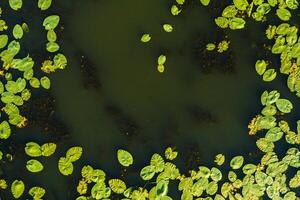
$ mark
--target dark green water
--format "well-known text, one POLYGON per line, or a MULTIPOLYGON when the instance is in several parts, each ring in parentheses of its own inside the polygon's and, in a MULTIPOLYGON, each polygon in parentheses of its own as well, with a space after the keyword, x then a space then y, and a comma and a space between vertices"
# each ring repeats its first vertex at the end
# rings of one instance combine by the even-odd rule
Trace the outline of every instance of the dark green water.
MULTIPOLYGON (((46 199, 71 200, 77 183, 78 173, 84 164, 90 164, 105 171, 113 177, 119 175, 120 168, 116 159, 116 149, 121 148, 127 149, 134 154, 135 164, 131 176, 135 175, 134 170, 146 164, 154 152, 162 152, 169 145, 176 146, 180 153, 179 164, 187 168, 187 160, 193 160, 192 151, 201 164, 211 164, 215 154, 222 152, 227 156, 252 152, 255 140, 247 135, 247 124, 259 110, 259 96, 264 89, 276 87, 284 94, 289 94, 283 83, 284 79, 279 79, 272 85, 268 85, 264 88, 254 69, 254 63, 257 58, 255 41, 259 37, 257 33, 261 26, 229 34, 232 53, 234 57, 233 71, 228 73, 218 70, 213 70, 209 73, 205 73, 199 63, 200 58, 194 54, 200 37, 213 41, 217 38, 213 33, 217 31, 212 17, 206 9, 197 4, 191 5, 184 12, 182 16, 172 17, 169 11, 170 2, 158 0, 147 1, 135 0, 120 1, 116 0, 105 1, 97 0, 78 0, 74 2, 65 0, 58 3, 57 9, 61 10, 64 29, 62 40, 63 51, 68 55, 69 65, 67 69, 52 76, 52 93, 55 98, 55 114, 65 126, 68 139, 61 140, 59 144, 60 151, 50 159, 45 160, 45 170, 38 175, 24 174, 25 168, 24 162, 19 163, 20 171, 16 172, 11 169, 12 179, 25 177, 25 181, 43 186, 48 189, 46 199), (81 145, 84 149, 83 160, 75 164, 76 172, 71 178, 60 175, 57 168, 57 161, 71 145, 81 145), (156 59, 162 52, 168 56, 165 73, 161 74, 156 71, 156 59), (143 32, 149 32, 152 36, 151 43, 143 44, 138 40, 143 32), (174 27, 174 33, 165 33, 160 26, 164 23, 171 23, 174 27), (81 66, 80 58, 84 54, 87 63, 85 67, 81 66)), ((47 136, 40 128, 17 131, 22 134, 20 141, 26 142, 38 137, 40 141, 46 141, 47 136)), ((222 68, 222 66, 214 66, 212 68, 222 68)))

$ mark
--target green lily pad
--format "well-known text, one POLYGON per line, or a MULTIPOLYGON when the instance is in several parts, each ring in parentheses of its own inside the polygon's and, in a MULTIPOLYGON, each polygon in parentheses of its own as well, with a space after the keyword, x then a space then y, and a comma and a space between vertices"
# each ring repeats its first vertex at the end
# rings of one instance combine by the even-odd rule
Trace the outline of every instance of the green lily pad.
POLYGON ((58 26, 60 19, 61 18, 57 15, 52 15, 47 17, 46 17, 43 22, 43 25, 47 31, 48 30, 54 29, 58 26))
POLYGON ((143 34, 140 40, 142 42, 146 43, 150 41, 151 39, 151 38, 150 34, 143 34))
POLYGON ((19 10, 21 7, 22 9, 23 1, 21 0, 9 0, 9 4, 12 9, 15 10, 19 10))
POLYGON ((263 80, 267 82, 273 81, 276 77, 277 75, 277 71, 276 73, 275 69, 269 69, 265 71, 263 75, 263 80))
POLYGON ((232 159, 230 162, 230 165, 232 169, 238 169, 243 165, 244 161, 244 160, 243 156, 236 156, 233 158, 232 159))
POLYGON ((50 89, 51 83, 49 78, 45 76, 41 78, 40 81, 42 87, 46 89, 50 89))
POLYGON ((4 48, 8 43, 8 36, 5 34, 1 34, 0 37, 0 49, 4 48))
POLYGON ((164 23, 163 28, 166 32, 172 32, 173 30, 173 26, 170 24, 165 24, 164 23))
POLYGON ((153 154, 153 156, 151 158, 150 165, 153 166, 156 173, 161 172, 163 171, 165 166, 164 165, 165 163, 163 158, 158 154, 153 154))
POLYGON ((12 183, 11 188, 11 192, 14 198, 17 199, 21 197, 23 195, 25 188, 24 182, 20 180, 16 180, 12 183))
POLYGON ((40 149, 41 149, 41 154, 46 157, 50 156, 55 153, 57 145, 54 143, 46 143, 42 145, 40 149))
POLYGON ((78 160, 79 160, 82 155, 83 150, 82 147, 76 146, 69 148, 66 153, 66 157, 70 162, 74 162, 78 160))
POLYGON ((26 167, 28 171, 35 173, 42 171, 44 167, 43 168, 42 162, 41 164, 38 160, 32 159, 28 161, 27 162, 26 167))
POLYGON ((266 70, 267 66, 268 65, 266 61, 262 60, 258 60, 255 65, 256 72, 260 75, 263 75, 266 70))
POLYGON ((9 137, 11 134, 11 129, 9 123, 6 121, 2 121, 0 124, 0 139, 5 139, 9 138, 9 137))
POLYGON ((51 6, 52 2, 52 0, 38 0, 38 8, 40 8, 42 10, 46 10, 51 6))
POLYGON ((248 1, 246 0, 233 0, 233 2, 236 8, 242 11, 245 11, 249 5, 248 1))
POLYGON ((23 36, 23 30, 21 26, 22 25, 16 24, 13 29, 13 35, 15 39, 21 39, 23 36))
POLYGON ((205 6, 208 6, 210 2, 210 0, 200 0, 201 4, 205 6))
POLYGON ((291 15, 290 11, 284 8, 280 8, 276 10, 276 13, 280 20, 281 19, 283 21, 289 21, 292 15, 291 15))
POLYGON ((61 174, 65 176, 71 175, 73 172, 73 167, 74 169, 72 162, 69 162, 71 161, 67 158, 63 157, 61 157, 58 162, 58 168, 61 174))
POLYGON ((122 149, 119 149, 117 152, 117 156, 119 163, 123 166, 127 167, 133 164, 133 158, 131 154, 127 151, 122 149))
POLYGON ((154 166, 148 165, 150 166, 147 166, 143 168, 142 169, 140 173, 140 177, 144 180, 148 180, 152 179, 155 174, 155 170, 154 166))
POLYGON ((46 190, 44 188, 40 187, 32 187, 29 191, 29 195, 31 195, 34 199, 38 200, 42 198, 46 193, 46 190))
POLYGON ((126 185, 122 180, 118 179, 112 179, 108 181, 109 185, 109 186, 113 192, 117 193, 118 194, 122 194, 126 189, 126 185))
POLYGON ((25 152, 28 156, 33 157, 38 157, 42 155, 42 151, 40 145, 34 142, 28 142, 27 144, 26 142, 25 151, 25 152))
POLYGON ((276 105, 278 109, 278 110, 284 113, 290 113, 293 108, 293 106, 291 102, 289 100, 285 99, 279 99, 276 101, 276 105))

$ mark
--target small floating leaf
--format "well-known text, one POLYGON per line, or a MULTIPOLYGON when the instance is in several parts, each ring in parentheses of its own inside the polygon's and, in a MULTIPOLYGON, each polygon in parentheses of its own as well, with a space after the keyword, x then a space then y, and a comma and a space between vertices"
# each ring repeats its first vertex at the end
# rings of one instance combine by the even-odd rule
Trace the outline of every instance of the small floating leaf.
POLYGON ((263 80, 267 82, 273 81, 276 77, 277 73, 276 73, 275 69, 268 69, 268 70, 264 72, 263 76, 263 80))
POLYGON ((215 157, 215 158, 214 162, 218 165, 220 166, 223 165, 224 161, 225 163, 225 156, 222 154, 217 154, 215 157))
POLYGON ((42 155, 47 157, 50 156, 55 153, 56 148, 56 144, 54 143, 46 143, 41 146, 41 151, 42 155))
POLYGON ((122 149, 119 149, 117 152, 117 157, 120 164, 126 167, 127 167, 133 164, 133 158, 131 154, 127 151, 122 149))
POLYGON ((236 156, 233 158, 232 159, 230 162, 230 165, 232 169, 239 169, 243 164, 244 160, 243 156, 236 156))
POLYGON ((208 43, 206 46, 206 50, 211 51, 213 51, 216 47, 216 45, 212 43, 208 43))
POLYGON ((255 65, 256 72, 260 75, 263 75, 266 70, 266 68, 268 64, 263 60, 258 60, 255 65))
POLYGON ((166 159, 171 160, 173 160, 177 157, 178 153, 179 152, 174 151, 171 147, 168 147, 165 151, 165 155, 166 159))
POLYGON ((51 83, 49 78, 45 76, 41 78, 40 81, 42 87, 46 89, 50 89, 51 83))
POLYGON ((9 0, 9 4, 12 9, 15 10, 19 10, 21 7, 22 9, 23 1, 21 0, 9 0))
POLYGON ((118 179, 112 179, 107 183, 109 183, 109 187, 110 187, 112 191, 118 194, 122 194, 126 189, 126 185, 122 180, 118 179))
POLYGON ((13 35, 15 39, 21 39, 23 36, 23 30, 21 26, 22 25, 16 24, 13 29, 13 35))
POLYGON ((60 173, 66 176, 71 175, 73 172, 73 168, 74 168, 72 163, 69 161, 70 160, 64 157, 62 157, 59 159, 58 166, 60 173))
POLYGON ((157 61, 158 65, 164 65, 164 63, 165 63, 167 58, 166 57, 165 55, 161 55, 159 56, 157 61))
POLYGON ((233 2, 236 8, 242 11, 246 10, 249 4, 247 0, 233 0, 233 2))
POLYGON ((155 174, 155 170, 154 166, 153 166, 150 165, 145 167, 141 170, 140 175, 143 180, 148 180, 152 179, 152 178, 155 174))
POLYGON ((38 7, 42 10, 46 10, 51 6, 52 0, 39 0, 38 3, 38 7))
POLYGON ((150 41, 151 39, 151 38, 150 34, 143 34, 140 40, 142 42, 146 43, 150 41))
POLYGON ((75 147, 71 147, 70 150, 69 148, 66 154, 66 158, 71 162, 75 162, 75 161, 79 160, 82 154, 83 149, 81 148, 83 147, 76 146, 75 147))
POLYGON ((14 198, 16 199, 20 198, 23 194, 25 189, 25 185, 24 185, 23 181, 19 180, 16 180, 12 183, 11 188, 11 192, 14 198))
POLYGON ((288 10, 284 8, 280 8, 276 10, 276 13, 280 20, 281 19, 282 21, 286 21, 290 20, 291 16, 292 16, 289 10, 288 10))
POLYGON ((42 153, 40 145, 34 142, 29 142, 27 143, 26 144, 25 149, 25 153, 29 156, 34 157, 38 157, 42 155, 42 153))
POLYGON ((201 4, 205 6, 208 6, 210 2, 210 0, 200 0, 201 4))
POLYGON ((58 26, 60 19, 61 18, 57 15, 52 15, 47 17, 46 17, 43 22, 43 25, 47 31, 48 30, 54 29, 58 26))
POLYGON ((44 167, 43 168, 42 162, 41 164, 38 160, 32 159, 28 161, 27 162, 26 167, 28 170, 29 171, 35 173, 42 171, 44 167))
POLYGON ((290 113, 293 108, 293 106, 291 102, 289 100, 285 99, 279 99, 276 101, 276 105, 279 110, 280 111, 284 113, 290 113))
POLYGON ((164 24, 163 27, 163 29, 167 32, 172 32, 173 30, 173 29, 172 25, 168 24, 164 24))
POLYGON ((33 200, 38 200, 42 198, 45 194, 46 193, 45 189, 44 189, 40 187, 33 187, 29 190, 29 194, 35 199, 33 200))
POLYGON ((4 34, 0 35, 0 49, 4 48, 7 44, 8 42, 8 36, 4 34))

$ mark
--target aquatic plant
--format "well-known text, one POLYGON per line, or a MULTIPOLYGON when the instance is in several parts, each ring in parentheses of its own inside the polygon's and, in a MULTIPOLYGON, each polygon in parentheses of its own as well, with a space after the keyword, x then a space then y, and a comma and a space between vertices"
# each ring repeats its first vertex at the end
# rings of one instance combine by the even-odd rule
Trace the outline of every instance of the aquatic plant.
MULTIPOLYGON (((75 200, 111 199, 116 195, 124 200, 171 200, 175 185, 181 196, 181 200, 209 200, 213 199, 218 200, 228 199, 243 200, 277 199, 290 200, 299 200, 300 178, 300 153, 299 149, 300 139, 300 120, 297 121, 296 130, 292 130, 291 126, 285 119, 285 114, 292 112, 293 108, 292 102, 282 97, 277 90, 263 92, 260 98, 262 109, 249 123, 249 135, 254 136, 259 158, 259 162, 249 161, 249 157, 238 155, 228 159, 221 152, 214 157, 215 166, 199 166, 183 174, 176 164, 175 159, 180 156, 175 147, 168 147, 162 154, 154 153, 147 164, 141 168, 138 172, 142 185, 131 185, 127 183, 125 177, 112 177, 101 170, 88 165, 84 165, 81 170, 76 189, 78 194, 75 200), (286 147, 283 153, 278 151, 283 143, 286 147)), ((290 90, 300 96, 300 46, 297 33, 299 28, 287 23, 293 16, 291 11, 297 9, 299 4, 297 0, 233 0, 231 4, 225 7, 220 16, 216 17, 215 22, 217 26, 223 29, 237 30, 246 27, 246 21, 250 18, 260 22, 266 21, 269 14, 274 13, 279 20, 285 22, 278 25, 268 25, 265 33, 267 38, 274 41, 273 45, 268 49, 281 60, 280 73, 288 75, 287 85, 290 90)), ((35 77, 35 60, 28 55, 24 58, 17 56, 21 49, 20 41, 29 31, 29 27, 26 23, 10 25, 6 24, 5 20, 0 19, 0 46, 1 51, 0 56, 2 63, 0 88, 1 100, 4 106, 1 108, 0 139, 5 140, 11 136, 13 126, 20 128, 26 127, 27 118, 20 113, 19 107, 31 99, 31 90, 39 88, 50 89, 51 81, 47 76, 35 77)), ((47 33, 46 50, 50 53, 49 57, 40 64, 41 73, 49 74, 59 69, 64 69, 67 64, 67 59, 62 53, 54 53, 60 50, 55 30, 59 24, 61 18, 57 15, 48 15, 43 21, 42 25, 47 33)), ((31 158, 25 163, 26 169, 33 173, 41 172, 44 168, 43 162, 37 160, 42 156, 47 158, 56 152, 57 144, 50 142, 41 145, 34 141, 30 141, 25 144, 24 149, 26 156, 31 158)), ((10 187, 10 191, 14 199, 23 198, 26 191, 34 199, 43 199, 47 190, 39 186, 28 188, 22 180, 16 179, 10 182, 1 177, 0 182, 0 190, 6 190, 10 187)), ((65 155, 58 159, 58 170, 62 175, 68 176, 74 173, 74 163, 80 159, 83 153, 83 148, 79 146, 73 146, 67 150, 65 155)), ((273 81, 277 75, 276 69, 268 67, 273 63, 260 57, 255 64, 255 69, 258 75, 265 81, 273 81)), ((134 155, 123 149, 118 149, 116 153, 117 160, 125 172, 130 168, 134 169, 134 155)), ((206 51, 216 50, 220 53, 228 50, 231 41, 224 40, 218 43, 210 43, 206 45, 206 51)), ((171 7, 171 14, 175 16, 180 14, 186 0, 176 0, 171 7)), ((13 11, 22 11, 23 0, 9 0, 8 3, 13 11)), ((162 54, 157 59, 157 70, 162 73, 165 69, 167 57, 162 54)), ((53 0, 38 0, 37 6, 43 11, 50 8, 53 0)), ((0 160, 5 158, 9 161, 14 160, 14 155, 0 151, 0 160)), ((140 41, 145 43, 151 40, 151 35, 146 33, 141 36, 140 41)), ((169 24, 164 24, 163 29, 167 32, 173 32, 173 27, 169 24)), ((202 5, 209 6, 211 0, 199 0, 202 5)))

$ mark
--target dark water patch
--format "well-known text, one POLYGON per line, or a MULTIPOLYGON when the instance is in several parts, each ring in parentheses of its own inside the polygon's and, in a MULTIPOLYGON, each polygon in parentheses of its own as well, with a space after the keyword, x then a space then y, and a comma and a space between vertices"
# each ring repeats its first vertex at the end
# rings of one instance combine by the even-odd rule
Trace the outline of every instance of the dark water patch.
POLYGON ((212 114, 212 113, 201 107, 197 105, 192 105, 194 106, 188 106, 187 109, 188 114, 191 116, 192 120, 193 120, 199 124, 208 123, 217 123, 218 121, 217 117, 212 114))
POLYGON ((187 170, 196 169, 202 164, 203 164, 203 158, 202 153, 203 155, 202 149, 199 145, 198 143, 194 143, 190 144, 186 144, 187 148, 186 152, 184 152, 186 156, 185 157, 185 167, 187 170))
POLYGON ((69 133, 68 129, 60 119, 55 113, 55 98, 49 93, 45 94, 43 94, 37 97, 32 97, 29 102, 27 102, 22 106, 20 107, 20 111, 28 120, 28 125, 27 123, 28 128, 38 127, 42 128, 45 133, 47 133, 51 134, 51 135, 55 141, 60 141, 65 140, 69 138, 69 133))
POLYGON ((82 52, 78 53, 77 57, 80 58, 80 71, 84 87, 87 89, 91 89, 98 90, 102 87, 100 79, 97 75, 98 74, 98 70, 94 63, 89 59, 87 55, 82 52))
POLYGON ((136 121, 135 121, 128 115, 124 113, 116 106, 111 104, 107 104, 106 106, 105 104, 105 111, 109 114, 107 115, 111 116, 115 123, 121 133, 127 137, 132 139, 138 137, 140 132, 140 128, 136 121))

